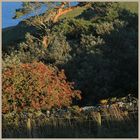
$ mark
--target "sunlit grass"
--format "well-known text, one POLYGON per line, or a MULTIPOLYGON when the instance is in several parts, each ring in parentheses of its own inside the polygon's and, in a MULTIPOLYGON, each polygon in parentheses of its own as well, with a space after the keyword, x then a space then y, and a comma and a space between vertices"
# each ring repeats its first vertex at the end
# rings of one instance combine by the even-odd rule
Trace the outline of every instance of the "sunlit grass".
POLYGON ((130 12, 138 13, 138 2, 121 2, 120 5, 122 8, 127 8, 125 9, 132 11, 130 12))

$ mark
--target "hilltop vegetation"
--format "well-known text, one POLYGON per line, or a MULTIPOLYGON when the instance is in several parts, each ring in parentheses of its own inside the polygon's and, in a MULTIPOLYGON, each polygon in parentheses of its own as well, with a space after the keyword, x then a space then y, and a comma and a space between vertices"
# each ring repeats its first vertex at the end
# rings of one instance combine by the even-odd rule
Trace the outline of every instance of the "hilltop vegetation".
MULTIPOLYGON (((25 38, 25 33, 29 31, 31 32, 31 29, 23 28, 25 27, 21 25, 24 25, 20 23, 22 23, 21 21, 17 26, 4 28, 2 31, 3 35, 2 42, 4 46, 3 48, 5 51, 6 46, 9 46, 14 43, 11 42, 19 43, 18 42, 22 41, 20 39, 23 39, 25 38), (13 35, 14 33, 14 37, 13 35), (17 40, 20 40, 20 41, 19 41, 17 40)), ((138 3, 134 2, 120 2, 122 3, 117 3, 119 4, 121 8, 128 10, 130 10, 130 12, 137 13, 138 13, 138 3)), ((61 16, 60 19, 64 19, 65 18, 69 19, 70 18, 74 18, 81 14, 81 13, 85 11, 84 10, 88 9, 85 7, 79 7, 75 9, 74 10, 67 13, 61 16)))

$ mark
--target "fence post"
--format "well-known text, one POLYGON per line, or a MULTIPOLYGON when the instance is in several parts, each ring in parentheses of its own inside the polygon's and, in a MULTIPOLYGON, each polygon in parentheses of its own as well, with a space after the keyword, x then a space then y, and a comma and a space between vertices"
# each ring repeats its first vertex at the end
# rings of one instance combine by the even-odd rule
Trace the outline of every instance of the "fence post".
POLYGON ((99 111, 97 114, 98 122, 97 120, 98 126, 101 126, 102 121, 101 118, 101 113, 99 111))
POLYGON ((29 117, 27 120, 27 130, 29 138, 32 138, 31 131, 31 119, 29 117))
POLYGON ((101 132, 101 128, 102 122, 101 113, 99 111, 97 114, 97 131, 98 129, 97 133, 99 133, 97 135, 99 136, 101 132))

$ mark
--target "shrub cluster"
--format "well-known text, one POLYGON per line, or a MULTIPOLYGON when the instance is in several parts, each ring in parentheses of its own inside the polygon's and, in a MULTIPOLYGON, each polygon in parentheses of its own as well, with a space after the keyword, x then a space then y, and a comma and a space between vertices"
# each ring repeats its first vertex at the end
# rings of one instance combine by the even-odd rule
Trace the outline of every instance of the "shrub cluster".
POLYGON ((21 111, 25 109, 44 110, 50 109, 53 107, 58 107, 69 106, 72 102, 72 98, 76 97, 79 99, 81 98, 80 93, 80 91, 76 90, 73 89, 73 83, 67 82, 66 77, 63 70, 59 71, 54 67, 48 65, 48 66, 44 65, 43 63, 33 62, 34 63, 29 63, 16 65, 12 65, 3 70, 2 75, 2 87, 3 85, 2 92, 3 92, 2 97, 2 112, 5 113, 13 111, 21 111))

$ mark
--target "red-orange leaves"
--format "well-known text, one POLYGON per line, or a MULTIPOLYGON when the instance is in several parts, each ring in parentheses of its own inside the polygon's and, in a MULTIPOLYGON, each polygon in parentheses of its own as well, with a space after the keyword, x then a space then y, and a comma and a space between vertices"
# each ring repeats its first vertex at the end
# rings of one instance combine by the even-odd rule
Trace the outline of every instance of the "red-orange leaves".
POLYGON ((32 63, 22 64, 8 68, 2 72, 2 77, 3 75, 2 82, 2 92, 3 90, 2 96, 3 100, 2 101, 3 106, 2 107, 2 113, 6 113, 10 111, 21 111, 24 109, 32 109, 36 110, 47 109, 51 109, 52 107, 56 107, 69 106, 72 102, 72 98, 78 97, 79 100, 81 98, 80 93, 80 91, 74 90, 73 85, 73 84, 66 81, 66 77, 64 71, 65 70, 59 71, 57 69, 53 67, 44 65, 43 63, 34 62, 32 63))

